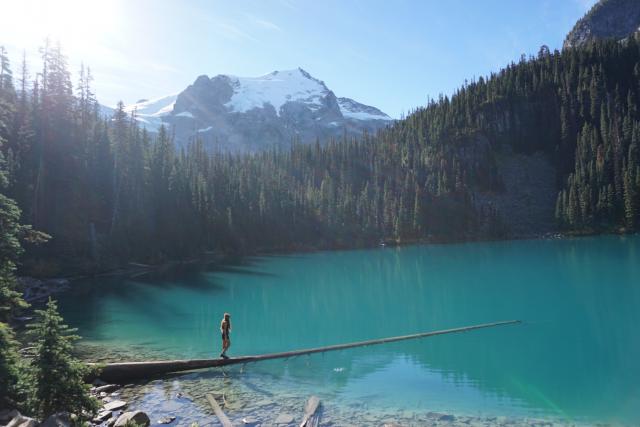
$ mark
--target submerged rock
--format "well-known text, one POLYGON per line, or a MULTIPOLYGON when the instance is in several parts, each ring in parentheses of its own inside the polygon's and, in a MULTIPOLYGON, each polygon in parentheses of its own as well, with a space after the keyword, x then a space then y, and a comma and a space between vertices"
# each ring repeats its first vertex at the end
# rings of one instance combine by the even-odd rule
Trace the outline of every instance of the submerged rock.
POLYGON ((126 412, 119 416, 114 425, 114 427, 123 427, 128 424, 132 422, 139 426, 149 427, 150 423, 150 420, 147 414, 141 411, 133 411, 129 412, 126 412))
POLYGON ((169 424, 173 422, 176 418, 175 416, 168 416, 162 418, 157 421, 158 424, 169 424))
POLYGON ((277 424, 289 424, 293 423, 294 419, 293 415, 287 414, 281 414, 275 419, 274 423, 277 424))

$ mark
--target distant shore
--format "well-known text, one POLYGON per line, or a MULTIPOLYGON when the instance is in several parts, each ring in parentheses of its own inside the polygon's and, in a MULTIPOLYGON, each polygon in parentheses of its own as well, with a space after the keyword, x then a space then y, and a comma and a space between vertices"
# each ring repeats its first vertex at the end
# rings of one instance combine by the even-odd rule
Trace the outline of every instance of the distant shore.
MULTIPOLYGON (((76 271, 52 275, 36 276, 35 279, 47 282, 65 280, 69 282, 87 279, 113 277, 123 277, 136 278, 182 268, 186 266, 198 265, 234 263, 244 258, 260 256, 272 256, 325 251, 340 251, 436 244, 452 244, 507 241, 575 238, 602 235, 620 235, 635 234, 635 231, 621 228, 602 231, 593 229, 574 231, 551 231, 543 233, 514 235, 499 237, 462 236, 454 237, 432 236, 416 239, 404 239, 400 240, 392 239, 368 239, 346 243, 338 243, 334 242, 311 245, 299 244, 282 247, 256 248, 231 251, 207 251, 198 256, 185 259, 175 259, 155 264, 139 262, 132 260, 115 267, 98 268, 94 271, 80 273, 76 271)), ((22 276, 31 281, 31 276, 28 271, 22 276)))

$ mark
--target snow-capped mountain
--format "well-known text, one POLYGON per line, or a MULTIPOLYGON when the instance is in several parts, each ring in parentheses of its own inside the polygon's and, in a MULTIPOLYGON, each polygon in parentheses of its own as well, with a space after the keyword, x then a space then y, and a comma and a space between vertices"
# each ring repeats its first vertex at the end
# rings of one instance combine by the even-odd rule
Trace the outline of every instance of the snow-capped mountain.
POLYGON ((302 142, 325 141, 329 138, 360 134, 364 131, 373 132, 391 123, 393 119, 375 107, 364 105, 348 98, 339 98, 321 81, 299 68, 294 70, 278 71, 259 77, 240 77, 222 74, 211 78, 205 75, 199 76, 194 83, 180 93, 150 100, 143 100, 125 107, 128 113, 135 111, 137 120, 151 132, 156 132, 162 124, 174 132, 177 145, 183 145, 195 137, 201 138, 208 147, 234 151, 255 151, 275 145, 289 144, 295 137, 302 142))
POLYGON ((173 110, 174 105, 178 95, 174 94, 151 100, 141 100, 134 104, 125 106, 124 111, 130 114, 135 111, 136 117, 140 124, 145 127, 150 131, 157 132, 162 123, 162 118, 170 114, 173 110))

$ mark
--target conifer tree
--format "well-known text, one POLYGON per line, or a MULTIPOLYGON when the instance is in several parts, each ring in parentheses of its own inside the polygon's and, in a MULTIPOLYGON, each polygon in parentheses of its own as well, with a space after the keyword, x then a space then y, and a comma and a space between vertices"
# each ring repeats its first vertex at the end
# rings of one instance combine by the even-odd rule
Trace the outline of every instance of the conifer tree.
POLYGON ((21 392, 20 387, 21 380, 20 363, 19 355, 17 349, 18 347, 14 337, 14 333, 8 324, 0 322, 0 408, 16 407, 20 401, 24 401, 24 396, 21 392))
POLYGON ((68 412, 80 415, 84 412, 93 413, 98 409, 98 403, 89 393, 89 386, 84 383, 84 378, 89 372, 89 368, 72 356, 72 343, 80 338, 73 333, 77 330, 68 327, 64 322, 58 311, 56 302, 50 298, 45 309, 36 311, 36 322, 29 325, 29 332, 35 346, 35 356, 30 365, 30 382, 33 399, 32 403, 33 413, 43 418, 59 412, 68 412))

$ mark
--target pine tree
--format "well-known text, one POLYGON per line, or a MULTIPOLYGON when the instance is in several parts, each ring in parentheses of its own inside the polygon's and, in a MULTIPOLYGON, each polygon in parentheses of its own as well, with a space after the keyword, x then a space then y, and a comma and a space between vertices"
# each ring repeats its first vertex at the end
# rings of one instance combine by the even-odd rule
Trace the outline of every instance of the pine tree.
POLYGON ((0 122, 0 248, 0 322, 6 322, 16 310, 27 306, 21 295, 16 289, 16 280, 15 273, 17 260, 23 252, 19 240, 23 232, 23 228, 19 223, 20 211, 14 200, 5 195, 8 185, 6 166, 3 150, 6 141, 6 137, 9 133, 7 129, 10 122, 13 109, 12 99, 12 86, 5 77, 9 73, 3 69, 9 65, 5 65, 6 59, 4 48, 0 48, 0 72, 0 122))
POLYGON ((20 386, 21 382, 20 361, 17 342, 15 340, 13 332, 8 324, 0 322, 0 408, 14 408, 22 401, 24 401, 24 395, 21 391, 20 386))
POLYGON ((72 343, 80 338, 74 334, 75 329, 71 329, 63 323, 63 319, 58 312, 56 301, 49 299, 45 310, 36 310, 37 321, 29 326, 29 331, 35 346, 35 356, 30 365, 31 376, 30 380, 33 396, 32 406, 34 413, 43 418, 59 412, 69 412, 79 415, 85 412, 94 413, 98 408, 98 401, 89 395, 89 385, 83 382, 90 369, 72 356, 72 343))

